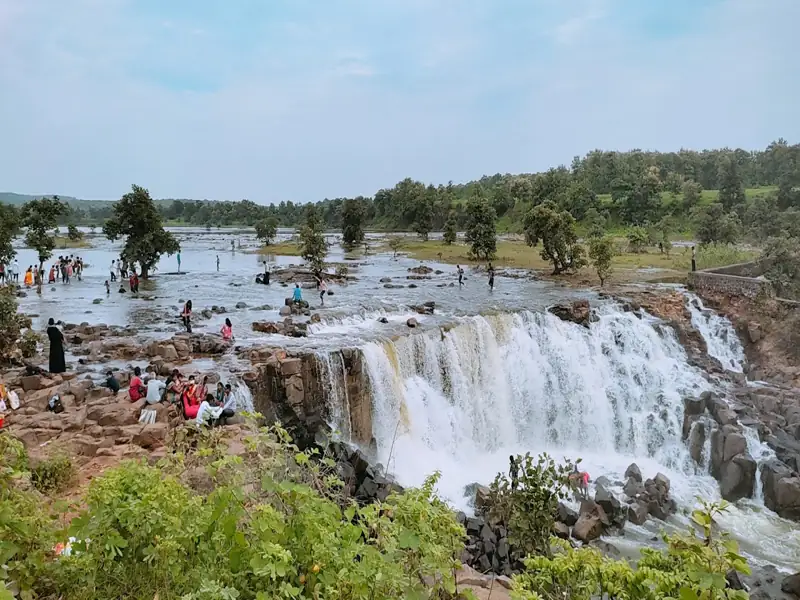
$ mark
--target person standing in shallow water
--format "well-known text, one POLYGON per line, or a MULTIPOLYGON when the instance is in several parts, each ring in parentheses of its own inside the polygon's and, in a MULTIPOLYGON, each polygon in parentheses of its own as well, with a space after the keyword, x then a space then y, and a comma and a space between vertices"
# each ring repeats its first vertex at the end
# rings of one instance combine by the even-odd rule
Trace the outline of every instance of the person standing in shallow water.
POLYGON ((181 270, 181 255, 179 251, 177 254, 178 273, 179 272, 180 274, 181 270))
POLYGON ((216 258, 216 268, 217 272, 219 272, 220 262, 219 256, 217 253, 216 258))
POLYGON ((324 306, 324 298, 327 291, 327 285, 324 279, 320 278, 318 286, 320 294, 320 297, 321 305, 324 306))
POLYGON ((185 304, 184 308, 181 314, 181 319, 188 333, 192 333, 191 324, 192 301, 188 300, 185 304))
POLYGON ((493 291, 494 285, 495 271, 493 266, 489 262, 488 269, 488 275, 489 277, 488 282, 490 289, 490 291, 493 291))
POLYGON ((50 342, 49 357, 49 373, 62 373, 66 371, 64 348, 64 337, 62 333, 55 324, 54 319, 51 317, 48 322, 47 333, 50 342))
POLYGON ((459 287, 463 287, 463 276, 464 272, 460 265, 457 265, 457 270, 459 287))

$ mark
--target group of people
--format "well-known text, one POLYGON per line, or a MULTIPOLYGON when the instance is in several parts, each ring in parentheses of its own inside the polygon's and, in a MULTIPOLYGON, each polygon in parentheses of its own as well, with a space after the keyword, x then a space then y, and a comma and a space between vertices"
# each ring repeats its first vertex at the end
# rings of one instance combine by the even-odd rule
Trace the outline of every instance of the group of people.
MULTIPOLYGON (((493 266, 490 261, 487 268, 488 278, 488 284, 490 288, 490 291, 493 291, 494 285, 495 274, 495 270, 493 266)), ((460 265, 456 265, 458 280, 459 287, 463 286, 464 273, 464 269, 460 265)))
POLYGON ((0 283, 13 283, 19 281, 19 264, 17 258, 13 262, 7 265, 0 260, 0 283))
MULTIPOLYGON (((328 291, 328 287, 326 281, 321 275, 316 278, 316 287, 319 293, 321 305, 324 306, 324 298, 328 291)), ((292 302, 299 305, 303 303, 302 292, 299 283, 296 283, 293 293, 292 302)))
POLYGON ((59 256, 57 261, 50 267, 48 279, 48 283, 52 284, 59 280, 65 284, 69 284, 73 275, 80 281, 82 280, 82 275, 84 267, 84 263, 82 258, 71 255, 69 257, 65 256, 59 256))
POLYGON ((107 295, 111 292, 110 282, 120 282, 119 293, 126 293, 122 280, 127 278, 129 283, 130 293, 139 293, 139 278, 135 268, 128 265, 124 260, 112 260, 110 271, 110 280, 106 280, 104 283, 107 295))
MULTIPOLYGON (((227 420, 235 415, 236 399, 231 385, 218 382, 215 389, 209 388, 209 376, 204 376, 201 384, 197 384, 195 376, 191 374, 186 380, 176 368, 165 381, 161 381, 155 373, 150 372, 143 375, 140 367, 136 367, 129 385, 129 395, 131 403, 144 399, 148 405, 166 402, 174 405, 180 409, 185 419, 214 426, 227 424, 227 420)), ((116 395, 120 389, 120 383, 110 370, 107 374, 106 386, 116 395)))

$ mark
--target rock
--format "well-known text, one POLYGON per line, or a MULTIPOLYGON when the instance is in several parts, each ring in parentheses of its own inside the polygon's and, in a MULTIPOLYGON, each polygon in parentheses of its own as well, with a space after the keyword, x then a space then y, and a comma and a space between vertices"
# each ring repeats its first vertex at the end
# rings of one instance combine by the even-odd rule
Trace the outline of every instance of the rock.
POLYGON ((245 302, 241 301, 239 302, 237 302, 235 306, 238 310, 239 309, 247 308, 248 305, 245 302))
POLYGON ((643 485, 633 477, 629 477, 623 489, 623 491, 627 497, 632 498, 636 498, 644 493, 645 489, 643 485))
POLYGON ((378 322, 384 324, 388 324, 389 322, 388 318, 386 317, 380 317, 379 319, 378 317, 378 322))
POLYGON ((146 449, 155 449, 164 445, 169 431, 167 422, 158 422, 143 425, 141 429, 137 433, 133 435, 132 443, 146 449))
POLYGON ((696 398, 684 398, 684 405, 685 413, 691 415, 700 415, 704 413, 706 408, 706 401, 701 397, 696 398))
POLYGON ((748 337, 751 343, 757 343, 761 340, 762 336, 761 328, 759 324, 755 322, 749 322, 747 326, 747 331, 748 337))
POLYGON ((200 311, 200 315, 205 319, 209 319, 211 318, 213 314, 211 310, 209 309, 204 309, 200 311))
POLYGON ((167 361, 175 361, 178 359, 178 355, 177 351, 173 345, 169 344, 163 344, 158 346, 157 351, 157 355, 161 357, 167 361))
POLYGON ((603 484, 596 484, 595 498, 594 499, 596 503, 600 505, 608 516, 613 518, 613 516, 621 509, 621 502, 610 492, 606 488, 603 484))
POLYGON ((748 454, 744 453, 735 456, 730 461, 725 463, 722 468, 720 480, 720 488, 722 497, 729 502, 734 502, 740 499, 752 497, 754 492, 757 467, 757 462, 748 454))
POLYGON ((573 528, 572 533, 573 537, 585 543, 595 539, 601 536, 604 530, 604 526, 599 516, 590 514, 581 515, 573 528))
POLYGON ((633 478, 636 482, 640 483, 643 481, 642 474, 640 469, 636 463, 632 463, 626 470, 624 475, 626 479, 633 478))
POLYGON ((388 277, 384 277, 379 280, 380 283, 390 283, 392 282, 392 278, 388 277))
POLYGON ((562 303, 548 308, 548 312, 565 321, 569 321, 583 326, 588 328, 590 323, 590 306, 588 300, 576 300, 569 304, 562 303))
POLYGON ((778 459, 773 459, 762 465, 761 476, 765 505, 782 517, 800 522, 800 478, 788 467, 778 459))
POLYGON ((36 375, 29 375, 21 378, 21 386, 25 392, 39 390, 52 386, 52 382, 48 380, 43 376, 38 374, 36 375))
POLYGON ((290 316, 292 312, 291 307, 289 306, 282 306, 279 310, 279 315, 282 316, 290 316))
POLYGON ((661 488, 665 490, 664 494, 669 494, 670 488, 670 481, 667 476, 661 473, 658 473, 655 478, 654 481, 657 487, 661 488))
POLYGON ((579 516, 577 512, 560 502, 559 501, 558 508, 558 516, 557 520, 562 523, 570 527, 574 526, 577 521, 579 516))
POLYGON ((253 331, 255 331, 270 334, 276 334, 280 333, 280 329, 276 323, 267 321, 263 321, 261 322, 253 322, 252 327, 253 331))
POLYGON ((637 501, 628 506, 628 520, 637 525, 641 525, 645 523, 649 514, 648 505, 642 501, 637 501))
POLYGON ((688 440, 689 453, 693 460, 699 465, 703 466, 704 458, 704 450, 706 439, 706 426, 704 422, 700 421, 696 421, 691 428, 689 433, 688 440))
POLYGON ((570 527, 560 521, 556 521, 553 526, 553 531, 554 535, 563 539, 568 539, 570 536, 570 527))
POLYGON ((490 491, 488 487, 481 485, 477 485, 475 491, 474 500, 474 504, 475 508, 479 510, 483 510, 489 507, 490 501, 490 491))
POLYGON ((94 299, 93 299, 92 303, 96 305, 102 303, 102 299, 100 298, 96 298, 94 299))
POLYGON ((95 404, 88 407, 86 418, 90 421, 93 421, 102 426, 121 426, 137 424, 141 407, 142 401, 132 404, 125 401, 113 401, 112 403, 106 404, 95 404))
POLYGON ((418 325, 418 321, 414 318, 409 318, 406 323, 409 328, 416 328, 418 325))
POLYGON ((724 437, 722 462, 726 463, 731 460, 734 456, 747 452, 747 442, 745 436, 739 433, 732 433, 724 437))
POLYGON ((319 314, 315 313, 311 315, 310 320, 311 323, 319 323, 321 322, 321 318, 319 314))
POLYGON ((794 595, 800 598, 800 573, 796 573, 786 577, 782 580, 781 585, 781 590, 785 593, 794 595))

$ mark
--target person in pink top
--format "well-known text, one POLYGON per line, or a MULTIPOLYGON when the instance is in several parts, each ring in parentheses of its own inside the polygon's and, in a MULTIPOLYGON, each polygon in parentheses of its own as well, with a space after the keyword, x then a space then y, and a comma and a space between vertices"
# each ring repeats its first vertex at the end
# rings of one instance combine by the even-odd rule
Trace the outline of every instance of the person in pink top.
POLYGON ((226 318, 225 323, 221 329, 221 333, 224 340, 229 341, 233 340, 232 324, 229 318, 226 318))

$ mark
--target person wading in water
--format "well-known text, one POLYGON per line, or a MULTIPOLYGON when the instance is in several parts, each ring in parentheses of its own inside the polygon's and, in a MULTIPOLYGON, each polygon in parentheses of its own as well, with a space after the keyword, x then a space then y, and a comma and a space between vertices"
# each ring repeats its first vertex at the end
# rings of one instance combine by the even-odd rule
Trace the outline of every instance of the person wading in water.
POLYGON ((463 287, 463 278, 464 272, 460 265, 457 265, 457 270, 459 287, 463 287))
POLYGON ((490 289, 490 291, 493 291, 494 285, 495 271, 493 266, 489 262, 488 269, 488 275, 489 277, 488 282, 490 289))
POLYGON ((185 304, 184 308, 180 316, 183 323, 185 327, 187 332, 192 333, 191 324, 192 301, 188 300, 185 304))

